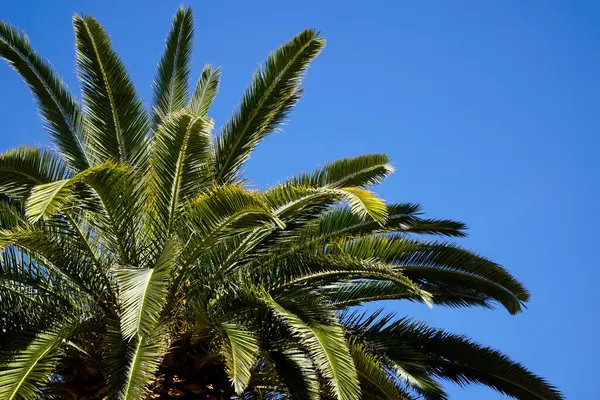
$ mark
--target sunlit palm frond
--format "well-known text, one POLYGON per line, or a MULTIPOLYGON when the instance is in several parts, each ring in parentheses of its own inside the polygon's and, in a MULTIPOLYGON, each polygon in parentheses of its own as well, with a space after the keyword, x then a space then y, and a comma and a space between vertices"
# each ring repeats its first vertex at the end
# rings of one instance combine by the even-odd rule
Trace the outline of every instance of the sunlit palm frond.
POLYGON ((192 113, 202 116, 206 116, 210 107, 212 104, 219 88, 221 75, 221 69, 217 68, 212 65, 205 65, 199 78, 196 85, 195 90, 188 107, 192 113))
POLYGON ((287 181, 296 185, 315 187, 325 187, 332 188, 355 187, 364 188, 379 183, 393 172, 393 168, 390 163, 389 157, 384 154, 371 154, 350 158, 346 158, 328 163, 324 167, 319 169, 312 173, 304 173, 287 181))
MULTIPOLYGON (((327 378, 336 399, 341 400, 360 399, 360 390, 357 372, 347 345, 343 331, 334 316, 326 314, 318 316, 323 321, 315 320, 306 321, 280 304, 268 294, 263 294, 262 298, 266 305, 271 308, 277 317, 282 320, 291 332, 304 346, 319 371, 327 378)), ((308 308, 304 308, 302 312, 308 312, 308 308)))
POLYGON ((115 272, 117 276, 119 285, 119 298, 121 305, 121 329, 125 339, 130 339, 136 335, 148 336, 154 328, 155 329, 165 304, 165 299, 172 271, 176 264, 180 249, 178 243, 172 240, 167 242, 164 248, 153 265, 141 268, 118 268, 115 272))
POLYGON ((118 396, 118 400, 134 400, 143 399, 148 392, 150 383, 155 379, 155 372, 168 349, 167 334, 168 331, 162 327, 159 327, 147 335, 138 335, 128 344, 127 359, 128 366, 125 373, 124 386, 118 396))
POLYGON ((170 115, 158 129, 155 135, 150 164, 149 179, 152 192, 152 205, 155 216, 154 220, 163 234, 168 235, 177 216, 180 215, 182 206, 206 189, 211 182, 212 175, 211 166, 211 142, 210 131, 212 127, 212 121, 183 110, 170 115))
POLYGON ((285 118, 298 99, 299 95, 298 91, 302 77, 309 64, 319 53, 324 45, 324 40, 318 37, 317 31, 306 30, 274 52, 270 54, 264 66, 256 72, 250 87, 246 91, 239 109, 226 124, 215 143, 215 155, 216 181, 222 183, 229 183, 239 179, 240 168, 246 162, 255 146, 266 136, 274 131, 285 118))
POLYGON ((222 325, 222 329, 225 334, 225 343, 223 348, 225 359, 225 364, 236 393, 241 394, 246 388, 250 381, 252 369, 257 361, 258 355, 258 341, 254 333, 239 323, 228 322, 222 325))
POLYGON ((193 40, 193 16, 190 8, 181 6, 175 14, 170 31, 167 37, 165 49, 158 66, 157 76, 154 81, 153 130, 157 128, 168 115, 185 107, 188 102, 189 92, 189 79, 193 40))
POLYGON ((49 63, 38 55, 31 46, 28 37, 18 29, 0 20, 0 57, 4 58, 21 76, 30 88, 36 99, 38 108, 52 139, 57 146, 62 156, 72 171, 84 170, 91 165, 86 152, 85 143, 82 131, 82 117, 78 104, 72 96, 64 83, 57 75, 49 63))
POLYGON ((2 193, 7 194, 18 199, 24 199, 35 185, 49 183, 66 178, 68 174, 66 167, 58 155, 50 150, 36 147, 22 147, 7 151, 0 155, 0 189, 2 193))
POLYGON ((42 394, 40 383, 47 382, 56 365, 59 361, 57 351, 59 347, 63 342, 64 338, 68 336, 68 330, 72 329, 71 323, 65 321, 41 332, 33 339, 26 349, 17 354, 10 363, 0 373, 0 397, 7 400, 26 399, 36 400, 42 394))

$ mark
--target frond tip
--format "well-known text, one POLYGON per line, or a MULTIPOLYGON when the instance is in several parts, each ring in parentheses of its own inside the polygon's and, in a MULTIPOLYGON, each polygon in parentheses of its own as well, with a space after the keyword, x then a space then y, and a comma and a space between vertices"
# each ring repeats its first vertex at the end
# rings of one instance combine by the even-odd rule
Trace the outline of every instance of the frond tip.
POLYGON ((239 109, 225 125, 215 144, 215 154, 216 182, 221 183, 231 183, 238 179, 241 166, 246 162, 255 146, 265 137, 274 131, 287 116, 299 98, 299 89, 302 77, 310 62, 319 54, 325 43, 314 30, 305 30, 274 52, 270 54, 264 66, 256 72, 250 87, 246 91, 239 109))

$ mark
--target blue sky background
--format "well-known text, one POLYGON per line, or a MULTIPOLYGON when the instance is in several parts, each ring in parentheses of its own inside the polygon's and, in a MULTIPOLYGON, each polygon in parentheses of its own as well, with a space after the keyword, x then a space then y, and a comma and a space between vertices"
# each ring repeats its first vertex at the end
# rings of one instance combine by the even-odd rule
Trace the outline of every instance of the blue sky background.
MULTIPOLYGON (((307 26, 320 29, 328 44, 305 80, 306 95, 282 133, 268 138, 249 162, 248 175, 261 188, 340 157, 372 152, 389 152, 398 172, 376 190, 390 202, 413 201, 422 203, 428 215, 463 220, 470 226, 470 237, 462 243, 508 267, 533 293, 527 312, 514 317, 501 310, 456 310, 397 303, 387 304, 388 308, 494 345, 559 386, 570 399, 600 399, 598 380, 598 295, 600 270, 597 262, 600 178, 600 118, 600 1, 515 0, 511 1, 370 1, 325 2, 251 1, 191 2, 196 18, 196 47, 194 57, 194 77, 207 62, 223 66, 222 87, 211 114, 220 125, 231 113, 257 65, 264 60, 269 51, 307 26)), ((74 44, 70 16, 79 10, 97 17, 109 31, 138 88, 148 102, 151 98, 151 84, 173 13, 179 3, 170 1, 75 1, 4 1, 0 10, 0 17, 25 29, 37 50, 49 59, 74 91, 78 91, 74 71, 74 44)), ((9 67, 0 66, 0 142, 2 149, 24 144, 48 144, 28 90, 9 67)), ((455 399, 502 399, 486 388, 449 388, 455 399)))

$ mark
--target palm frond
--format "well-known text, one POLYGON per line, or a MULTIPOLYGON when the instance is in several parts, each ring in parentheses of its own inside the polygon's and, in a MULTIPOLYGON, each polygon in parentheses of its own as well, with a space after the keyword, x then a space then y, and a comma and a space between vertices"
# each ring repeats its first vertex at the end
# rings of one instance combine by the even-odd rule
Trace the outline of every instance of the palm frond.
POLYGON ((370 234, 391 233, 402 233, 434 234, 460 237, 464 236, 465 225, 459 222, 447 220, 420 218, 420 205, 408 203, 392 204, 387 206, 388 216, 384 223, 374 221, 370 218, 364 218, 357 214, 347 207, 342 207, 331 210, 318 218, 312 220, 297 229, 291 234, 281 238, 285 241, 285 247, 295 246, 299 249, 310 247, 320 243, 324 243, 337 238, 370 234))
POLYGON ((394 380, 394 377, 388 373, 384 364, 378 358, 375 354, 370 354, 366 348, 353 340, 350 344, 350 349, 361 383, 361 391, 364 397, 368 397, 366 393, 370 393, 378 398, 393 400, 401 399, 406 400, 410 400, 414 398, 400 386, 400 382, 394 380))
POLYGON ((19 204, 13 201, 9 198, 5 198, 5 202, 0 200, 0 229, 11 229, 19 227, 24 227, 26 224, 23 213, 19 204))
POLYGON ((30 88, 35 97, 41 116, 45 122, 45 126, 58 148, 60 153, 72 171, 82 170, 90 166, 82 133, 82 116, 78 105, 64 83, 57 75, 49 63, 38 55, 31 46, 28 37, 18 29, 0 20, 0 57, 4 58, 20 75, 30 88))
POLYGON ((263 271, 260 277, 267 282, 260 282, 284 297, 286 292, 294 296, 293 288, 307 289, 318 288, 350 280, 375 280, 388 281, 409 292, 412 296, 420 299, 427 304, 431 304, 431 294, 423 290, 400 272, 396 271, 389 265, 368 258, 364 259, 324 254, 304 254, 297 257, 290 257, 282 260, 278 260, 272 265, 260 266, 251 266, 256 270, 263 271), (270 269, 271 273, 266 272, 270 269))
POLYGON ((69 324, 63 323, 37 334, 25 350, 15 355, 11 362, 0 373, 0 398, 8 400, 25 399, 37 399, 41 394, 40 383, 47 382, 49 377, 58 361, 57 350, 69 332, 65 327, 70 327, 69 324))
POLYGON ((134 340, 130 342, 128 354, 128 366, 123 387, 118 396, 119 400, 135 400, 142 399, 148 393, 149 385, 155 377, 155 372, 168 349, 168 344, 166 338, 166 329, 159 328, 145 336, 137 335, 134 340))
POLYGON ((241 394, 246 388, 250 381, 252 369, 257 361, 258 351, 258 341, 255 334, 239 323, 230 322, 222 324, 226 342, 223 348, 225 357, 225 363, 228 374, 233 384, 236 394, 241 394))
POLYGON ((396 269, 417 283, 434 287, 458 289, 459 293, 464 290, 471 290, 475 294, 481 294, 491 299, 495 299, 506 307, 509 312, 516 313, 521 311, 523 303, 527 300, 529 295, 523 285, 519 282, 501 266, 473 253, 454 245, 434 242, 422 242, 410 240, 401 237, 363 236, 363 237, 333 241, 336 245, 329 246, 327 251, 331 254, 338 253, 360 258, 374 258, 386 263, 394 265, 396 269))
POLYGON ((316 399, 320 399, 320 381, 314 365, 308 356, 302 351, 291 346, 288 346, 280 351, 270 352, 268 357, 273 361, 278 377, 286 387, 290 398, 295 400, 316 399))
POLYGON ((32 192, 26 203, 26 214, 30 223, 35 223, 42 217, 46 218, 54 214, 62 208, 68 199, 71 193, 71 188, 74 181, 70 178, 61 180, 36 186, 32 192))
POLYGON ((164 306, 171 272, 177 261, 180 249, 177 243, 172 240, 167 242, 163 250, 152 267, 140 268, 119 268, 115 271, 118 279, 120 290, 119 295, 122 309, 121 320, 121 327, 123 335, 126 339, 130 339, 137 334, 146 336, 155 328, 164 306))
POLYGON ((390 163, 389 157, 384 154, 370 154, 351 158, 346 158, 328 163, 324 167, 319 169, 312 173, 305 173, 290 179, 288 183, 302 186, 335 188, 352 187, 364 188, 379 183, 394 171, 390 163))
POLYGON ((275 215, 284 220, 302 221, 304 217, 319 214, 335 203, 346 200, 352 213, 362 218, 368 217, 379 223, 383 223, 387 217, 387 210, 384 201, 371 192, 356 187, 334 188, 314 188, 289 184, 284 184, 271 188, 265 192, 264 196, 275 215))
POLYGON ((197 82, 194 93, 192 97, 188 109, 193 113, 202 116, 206 116, 210 107, 214 100, 219 89, 221 74, 221 69, 217 68, 212 65, 204 65, 201 75, 197 82))
POLYGON ((217 243, 227 238, 252 229, 268 225, 274 228, 282 228, 282 223, 269 209, 259 194, 248 191, 238 186, 232 185, 214 187, 208 194, 200 196, 191 202, 186 213, 186 222, 191 233, 185 259, 189 261, 195 260, 200 252, 217 243))
POLYGON ((89 258, 89 254, 80 247, 71 237, 38 229, 25 228, 12 231, 0 231, 0 247, 11 245, 26 252, 28 256, 40 261, 43 266, 43 273, 52 275, 54 280, 58 280, 64 285, 64 290, 68 290, 69 295, 79 301, 97 302, 102 303, 101 298, 110 285, 106 271, 97 268, 96 264, 89 258))
POLYGON ((212 125, 212 121, 192 114, 185 110, 181 110, 170 115, 158 129, 155 135, 150 164, 150 183, 152 191, 154 212, 156 213, 155 222, 159 225, 160 231, 167 235, 171 230, 173 221, 180 212, 183 205, 203 190, 210 181, 212 174, 210 170, 211 152, 211 141, 210 132, 212 125))
POLYGON ((170 31, 167 37, 165 49, 158 66, 157 76, 154 81, 153 122, 153 131, 157 128, 168 115, 185 107, 188 102, 189 92, 189 79, 193 37, 193 18, 190 7, 181 6, 175 14, 170 31))
POLYGON ((66 178, 68 174, 66 167, 58 155, 50 150, 36 147, 21 147, 7 151, 0 155, 0 191, 18 199, 24 199, 35 185, 49 183, 66 178))
POLYGON ((403 359, 396 357, 391 349, 400 346, 408 346, 418 350, 424 355, 427 368, 430 374, 439 378, 453 381, 460 385, 475 383, 483 384, 509 396, 520 399, 563 399, 562 394, 554 387, 502 353, 494 349, 482 346, 460 335, 451 334, 438 329, 431 328, 422 323, 413 322, 408 319, 401 319, 386 324, 377 322, 365 325, 357 332, 378 351, 401 364, 403 359))
POLYGON ((108 36, 100 24, 93 17, 76 15, 73 20, 76 38, 78 73, 81 83, 84 108, 86 114, 85 125, 88 149, 96 164, 109 160, 126 162, 133 166, 144 168, 148 155, 147 135, 149 127, 146 114, 141 101, 137 96, 132 81, 128 76, 121 60, 113 50, 108 36))
POLYGON ((274 52, 270 54, 264 67, 260 68, 255 74, 251 85, 246 91, 239 109, 230 120, 226 123, 215 144, 216 182, 227 183, 233 182, 239 178, 239 170, 248 158, 256 145, 266 136, 275 130, 287 115, 299 98, 299 88, 301 79, 309 64, 319 53, 324 45, 324 40, 318 37, 317 32, 310 30, 305 30, 274 52))
POLYGON ((317 368, 328 381, 331 386, 336 399, 341 400, 360 399, 360 390, 357 373, 341 327, 333 317, 329 316, 326 323, 321 323, 314 321, 306 322, 294 313, 285 308, 269 295, 265 293, 263 299, 268 307, 284 322, 294 336, 303 344, 317 368))

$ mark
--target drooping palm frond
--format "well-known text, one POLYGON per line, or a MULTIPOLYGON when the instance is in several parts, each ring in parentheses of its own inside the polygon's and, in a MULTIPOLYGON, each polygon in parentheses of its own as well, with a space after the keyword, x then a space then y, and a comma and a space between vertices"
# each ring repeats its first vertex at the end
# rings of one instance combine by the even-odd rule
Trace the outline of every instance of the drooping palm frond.
POLYGON ((365 347, 355 342, 351 342, 350 349, 352 356, 358 372, 361 383, 361 390, 363 395, 392 400, 397 400, 399 399, 408 400, 412 399, 411 394, 404 390, 399 381, 393 377, 376 355, 370 354, 365 347))
POLYGON ((405 318, 393 321, 393 316, 381 317, 375 314, 375 317, 354 316, 345 321, 345 326, 380 354, 384 354, 391 360, 403 366, 402 351, 396 353, 395 349, 412 349, 422 355, 422 362, 431 377, 451 380, 460 385, 479 383, 493 388, 502 393, 518 399, 562 399, 562 395, 545 381, 497 350, 482 346, 460 335, 451 334, 405 318))
POLYGON ((62 179, 68 176, 67 170, 61 158, 55 153, 49 150, 35 147, 21 147, 7 151, 0 155, 0 190, 5 194, 18 199, 24 199, 35 185, 49 183, 62 179))
POLYGON ((82 132, 82 121, 81 112, 78 105, 65 85, 56 74, 48 62, 39 56, 32 48, 26 35, 14 27, 0 20, 0 57, 4 58, 20 75, 30 88, 36 99, 39 111, 54 142, 72 171, 82 170, 90 166, 90 161, 86 152, 85 143, 82 132))
POLYGON ((365 236, 349 240, 345 239, 333 241, 336 245, 328 248, 329 254, 342 254, 360 258, 374 258, 392 265, 399 271, 416 282, 434 286, 439 284, 443 289, 445 284, 452 288, 463 289, 471 289, 503 304, 509 312, 514 313, 521 311, 523 302, 528 300, 528 293, 521 284, 502 267, 486 259, 461 248, 451 245, 435 243, 427 243, 399 238, 388 238, 380 236, 365 236))
POLYGON ((144 167, 148 157, 147 135, 149 127, 145 111, 121 60, 113 50, 108 35, 97 21, 89 16, 75 16, 73 20, 76 37, 78 75, 81 82, 84 108, 86 114, 85 125, 88 151, 96 164, 109 160, 125 162, 133 166, 144 167))
POLYGON ((264 195, 274 213, 281 219, 300 220, 306 216, 310 217, 320 213, 341 200, 345 200, 348 204, 351 212, 359 217, 364 219, 368 217, 378 223, 383 223, 387 217, 387 208, 384 201, 371 192, 355 187, 333 188, 313 188, 305 186, 299 186, 292 184, 283 184, 267 190, 264 195))
POLYGON ((167 37, 165 49, 158 66, 157 75, 154 82, 153 129, 154 131, 170 113, 183 109, 187 105, 189 94, 189 80, 193 35, 193 20, 191 8, 182 6, 178 10, 174 16, 171 29, 167 37))
POLYGON ((210 107, 212 104, 219 88, 221 75, 221 69, 210 65, 205 65, 203 69, 200 77, 197 82, 193 96, 188 107, 192 113, 202 116, 206 116, 210 107))
POLYGON ((222 325, 226 342, 224 346, 225 364, 236 393, 241 394, 246 388, 250 381, 252 369, 257 361, 258 355, 258 341, 254 334, 241 324, 228 322, 222 325))
POLYGON ((320 38, 314 30, 305 30, 291 41, 280 47, 277 51, 270 54, 264 67, 260 68, 255 74, 251 86, 246 90, 240 108, 226 124, 215 143, 215 155, 216 181, 220 183, 229 183, 238 179, 241 167, 250 156, 253 149, 264 137, 273 132, 285 118, 299 97, 299 87, 301 79, 309 64, 319 53, 324 45, 324 40, 320 38))
POLYGON ((287 396, 292 399, 296 400, 307 399, 307 398, 316 399, 320 398, 320 382, 317 372, 313 363, 307 355, 302 351, 291 346, 287 346, 279 351, 269 353, 269 357, 274 363, 275 368, 280 380, 287 389, 287 396))
MULTIPOLYGON (((318 317, 323 321, 315 320, 305 321, 297 315, 280 304, 268 294, 263 294, 263 300, 284 323, 295 337, 305 346, 313 362, 317 368, 328 380, 335 397, 340 400, 360 399, 360 391, 357 372, 347 345, 343 337, 344 333, 334 316, 326 314, 318 317)), ((310 310, 304 308, 305 313, 310 310)))

